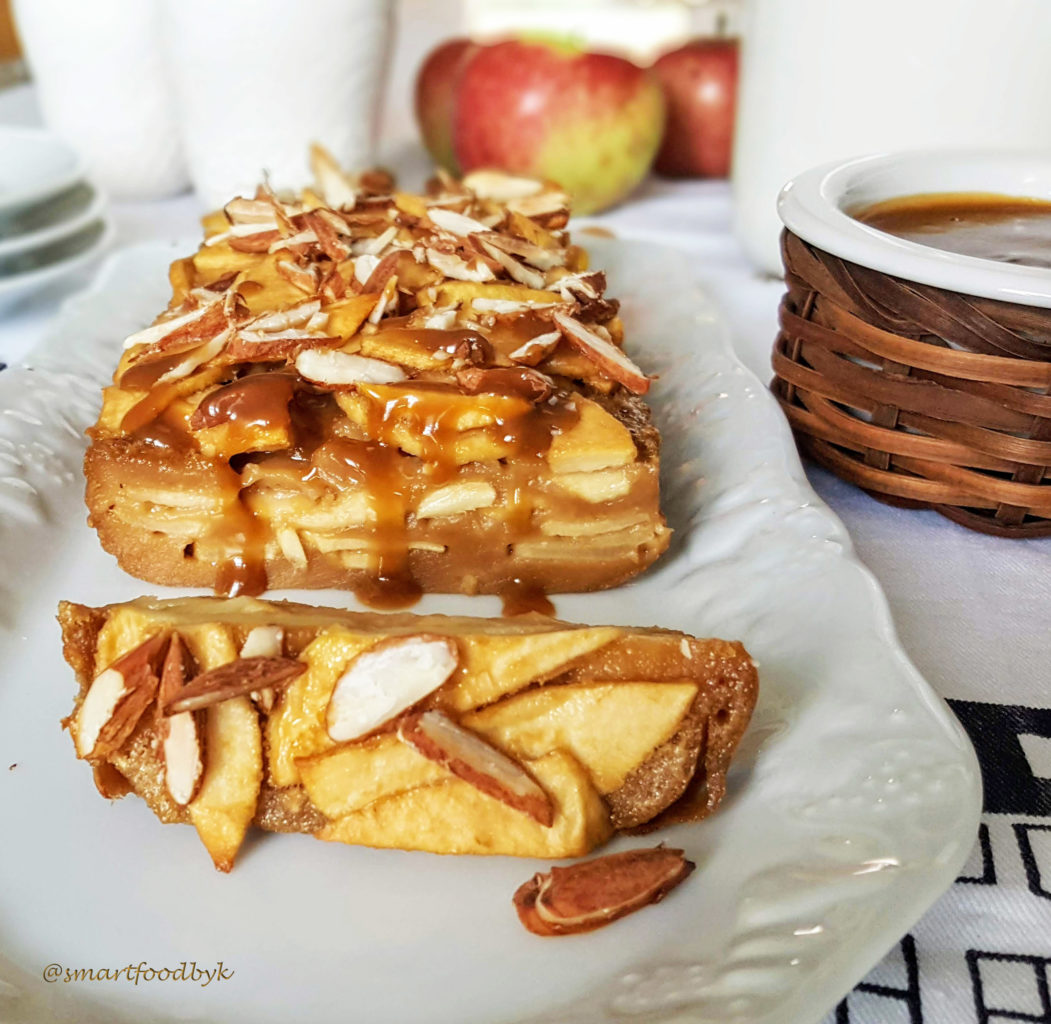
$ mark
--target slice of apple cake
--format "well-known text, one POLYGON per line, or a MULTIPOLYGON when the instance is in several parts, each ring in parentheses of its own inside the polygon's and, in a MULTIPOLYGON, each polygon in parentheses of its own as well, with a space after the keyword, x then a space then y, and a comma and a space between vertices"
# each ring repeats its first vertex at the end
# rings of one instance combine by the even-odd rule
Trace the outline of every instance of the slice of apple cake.
POLYGON ((583 855, 615 833, 701 818, 717 807, 725 792, 726 771, 757 700, 755 664, 739 643, 698 639, 668 630, 572 625, 539 614, 500 619, 341 611, 254 599, 200 597, 165 600, 145 599, 98 608, 63 602, 59 610, 66 656, 80 687, 68 725, 78 756, 92 764, 99 792, 110 799, 134 790, 164 822, 192 822, 218 869, 229 870, 248 828, 309 833, 327 841, 448 853, 497 854, 557 858, 583 855))
POLYGON ((579 591, 613 586, 640 572, 665 550, 670 535, 659 509, 659 437, 642 398, 650 381, 623 352, 618 304, 604 295, 606 281, 568 237, 566 195, 543 183, 487 173, 438 182, 427 196, 399 193, 379 174, 350 179, 319 153, 315 155, 316 187, 291 202, 265 187, 206 218, 206 237, 198 253, 171 265, 172 301, 155 323, 128 338, 84 459, 90 523, 127 572, 155 583, 209 587, 228 595, 282 587, 346 587, 376 606, 397 606, 422 591, 503 593, 579 591))

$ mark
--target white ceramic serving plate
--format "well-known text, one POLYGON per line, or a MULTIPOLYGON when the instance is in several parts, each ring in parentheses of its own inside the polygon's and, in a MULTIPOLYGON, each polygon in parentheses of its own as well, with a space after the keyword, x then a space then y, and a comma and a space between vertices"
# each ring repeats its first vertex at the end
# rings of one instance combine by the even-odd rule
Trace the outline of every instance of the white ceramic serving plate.
POLYGON ((778 212, 784 224, 800 238, 840 258, 901 278, 972 295, 1046 308, 1051 307, 1051 270, 996 262, 943 251, 887 234, 852 218, 848 212, 890 198, 929 193, 987 193, 1051 200, 1051 157, 1048 153, 992 152, 957 150, 931 150, 876 155, 828 164, 804 172, 784 186, 778 200, 778 212))
POLYGON ((5 214, 24 206, 31 205, 70 187, 85 175, 84 167, 72 148, 53 134, 42 129, 7 126, 0 126, 0 214, 5 214))
MULTIPOLYGON (((732 353, 724 324, 693 282, 681 253, 640 243, 588 240, 623 305, 631 347, 660 378, 650 396, 664 439, 665 508, 676 535, 669 554, 645 578, 611 592, 556 598, 558 613, 569 620, 665 626, 744 640, 760 664, 761 698, 720 811, 710 820, 612 844, 614 850, 662 840, 685 849, 699 870, 663 903, 590 935, 542 940, 522 930, 511 906, 512 892, 547 863, 507 858, 459 858, 328 845, 303 836, 253 836, 230 876, 216 873, 191 827, 165 827, 134 797, 107 805, 58 724, 70 707, 75 683, 61 656, 54 608, 60 597, 97 604, 163 591, 121 573, 85 525, 80 468, 83 437, 126 334, 148 322, 167 299, 166 264, 188 247, 142 246, 111 257, 94 288, 67 305, 51 337, 23 367, 0 373, 0 378, 0 547, 0 809, 4 830, 0 881, 0 1017, 19 1021, 144 1022, 173 1020, 398 1024, 606 1024, 616 1021, 805 1024, 818 1020, 951 883, 972 847, 980 809, 980 774, 962 730, 904 656, 876 582, 856 560, 843 527, 809 489, 777 405, 732 353), (209 965, 221 960, 234 977, 203 987, 191 983, 43 982, 44 968, 209 965)), ((420 610, 498 615, 496 599, 431 596, 420 610)), ((352 606, 345 592, 299 593, 298 599, 352 606)))

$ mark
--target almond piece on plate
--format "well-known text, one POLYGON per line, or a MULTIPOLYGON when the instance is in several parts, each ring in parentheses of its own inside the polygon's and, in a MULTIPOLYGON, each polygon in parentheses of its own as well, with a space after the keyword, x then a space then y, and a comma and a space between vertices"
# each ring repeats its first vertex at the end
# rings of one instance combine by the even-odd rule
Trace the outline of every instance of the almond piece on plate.
POLYGON ((552 319, 562 332, 569 344, 595 363, 608 376, 622 384, 630 391, 636 394, 644 394, 649 390, 650 382, 641 369, 618 348, 598 335, 576 319, 560 312, 553 312, 552 319))
POLYGON ((550 827, 554 819, 554 809, 549 796, 521 764, 469 730, 462 727, 442 712, 432 710, 407 716, 399 723, 398 736, 425 757, 446 767, 455 775, 484 793, 526 814, 545 827, 550 827))
POLYGON ((155 635, 120 657, 93 680, 74 719, 73 734, 78 758, 104 758, 116 752, 131 735, 145 710, 155 698, 159 682, 159 667, 169 640, 169 633, 163 632, 155 635))
MULTIPOLYGON (((198 789, 204 769, 200 721, 193 711, 185 711, 171 716, 158 715, 158 727, 163 755, 166 787, 173 800, 180 806, 185 806, 192 800, 198 789)), ((197 667, 180 634, 176 633, 172 636, 161 674, 158 703, 162 706, 175 700, 181 695, 188 680, 197 675, 197 667)))
POLYGON ((199 675, 185 686, 177 698, 162 707, 164 716, 172 716, 182 712, 196 710, 269 687, 281 687, 287 685, 308 669, 305 663, 296 659, 280 657, 253 657, 234 660, 199 675))
POLYGON ((595 929, 660 900, 694 870, 695 865, 684 857, 683 851, 659 846, 652 849, 634 850, 584 861, 565 868, 554 867, 546 874, 537 874, 515 892, 513 901, 521 921, 529 931, 542 936, 574 934, 595 929))
POLYGON ((450 638, 424 634, 419 634, 383 641, 354 658, 335 685, 327 710, 327 730, 331 739, 341 743, 358 739, 392 719, 434 691, 449 679, 459 664, 459 655, 455 642, 450 638))

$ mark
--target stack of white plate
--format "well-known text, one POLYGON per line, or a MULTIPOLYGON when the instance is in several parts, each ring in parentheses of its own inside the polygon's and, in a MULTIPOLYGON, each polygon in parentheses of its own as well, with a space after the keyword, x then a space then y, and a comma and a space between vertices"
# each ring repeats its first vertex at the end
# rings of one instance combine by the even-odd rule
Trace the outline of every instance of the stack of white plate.
POLYGON ((65 143, 44 130, 0 126, 0 305, 4 305, 88 263, 111 241, 112 231, 103 194, 86 179, 80 160, 65 143))

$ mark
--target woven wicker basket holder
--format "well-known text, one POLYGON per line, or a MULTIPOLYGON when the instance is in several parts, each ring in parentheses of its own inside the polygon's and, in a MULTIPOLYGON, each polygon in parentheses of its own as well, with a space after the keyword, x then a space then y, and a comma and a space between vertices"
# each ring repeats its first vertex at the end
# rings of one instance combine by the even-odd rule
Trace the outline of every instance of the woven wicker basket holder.
POLYGON ((787 287, 780 309, 780 330, 773 355, 774 391, 791 424, 801 451, 842 478, 887 501, 909 507, 929 507, 968 527, 1005 537, 1051 536, 1051 310, 965 295, 895 278, 833 257, 786 231, 781 239, 787 287))

